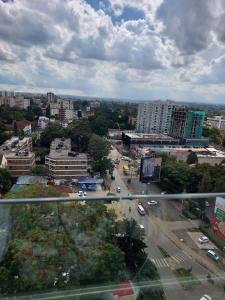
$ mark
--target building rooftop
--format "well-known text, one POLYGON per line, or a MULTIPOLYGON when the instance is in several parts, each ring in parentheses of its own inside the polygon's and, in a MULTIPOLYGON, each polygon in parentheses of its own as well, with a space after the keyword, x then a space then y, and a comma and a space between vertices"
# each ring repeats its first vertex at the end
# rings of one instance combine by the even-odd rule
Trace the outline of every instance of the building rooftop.
POLYGON ((125 133, 126 135, 127 136, 133 139, 163 139, 174 140, 174 138, 164 134, 162 134, 156 133, 158 134, 150 133, 151 134, 143 133, 125 133))
POLYGON ((71 139, 60 138, 56 138, 51 144, 51 146, 49 156, 56 158, 59 158, 68 157, 72 160, 83 159, 87 160, 87 155, 83 153, 81 153, 75 152, 71 150, 71 139))
POLYGON ((4 142, 0 147, 0 151, 1 153, 14 152, 18 151, 19 148, 23 146, 23 144, 24 144, 30 141, 30 139, 29 137, 25 137, 22 139, 21 139, 18 137, 12 137, 12 138, 4 142))

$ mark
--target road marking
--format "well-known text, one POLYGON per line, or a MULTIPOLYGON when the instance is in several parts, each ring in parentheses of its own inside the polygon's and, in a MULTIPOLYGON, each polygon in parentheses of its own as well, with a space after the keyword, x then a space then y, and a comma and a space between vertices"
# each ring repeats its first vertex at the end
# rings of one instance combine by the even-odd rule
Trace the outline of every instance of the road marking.
POLYGON ((150 259, 152 263, 154 263, 157 268, 161 268, 170 267, 168 261, 164 258, 157 258, 159 259, 155 258, 155 259, 152 258, 150 259))

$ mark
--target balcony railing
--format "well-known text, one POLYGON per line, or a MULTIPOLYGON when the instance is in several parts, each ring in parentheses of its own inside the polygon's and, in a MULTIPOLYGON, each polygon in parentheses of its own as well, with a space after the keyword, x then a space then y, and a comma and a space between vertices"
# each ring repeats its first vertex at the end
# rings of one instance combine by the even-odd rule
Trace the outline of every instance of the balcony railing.
POLYGON ((199 249, 186 239, 185 231, 190 227, 190 234, 195 228, 197 233, 202 234, 197 227, 198 222, 179 217, 179 221, 162 219, 163 210, 153 208, 149 205, 147 215, 141 216, 137 211, 138 203, 146 204, 151 200, 160 201, 161 206, 169 200, 181 200, 182 206, 185 199, 212 200, 216 197, 225 197, 225 193, 141 194, 121 194, 102 196, 70 197, 8 198, 0 199, 0 250, 5 245, 4 250, 0 252, 0 296, 10 299, 116 299, 112 297, 118 290, 122 294, 129 292, 131 288, 123 285, 123 282, 131 281, 138 298, 129 299, 200 299, 199 295, 212 293, 216 295, 215 299, 222 299, 225 274, 225 256, 222 249, 216 251, 220 257, 219 264, 206 256, 206 251, 199 249), (117 273, 117 269, 113 270, 113 266, 120 267, 117 262, 116 255, 123 259, 122 250, 125 258, 121 263, 126 270, 122 277, 117 273), (109 209, 114 202, 122 212, 122 220, 114 216, 109 209), (104 274, 113 273, 113 279, 100 279, 102 274, 96 273, 96 261, 100 264, 97 269, 104 274), (140 244, 145 250, 135 254, 136 248, 132 248, 133 243, 137 243, 135 247, 140 244), (138 265, 136 270, 129 269, 133 259, 138 265), (181 225, 185 226, 181 230, 176 226, 181 225), (146 259, 138 261, 142 255, 146 259), (107 213, 102 210, 106 206, 107 213), (155 275, 151 278, 147 279, 151 274, 155 275), (105 205, 98 207, 100 202, 105 205), (10 282, 4 282, 6 277, 10 282), (170 230, 170 225, 175 228, 170 230), (92 272, 95 279, 91 278, 92 272))

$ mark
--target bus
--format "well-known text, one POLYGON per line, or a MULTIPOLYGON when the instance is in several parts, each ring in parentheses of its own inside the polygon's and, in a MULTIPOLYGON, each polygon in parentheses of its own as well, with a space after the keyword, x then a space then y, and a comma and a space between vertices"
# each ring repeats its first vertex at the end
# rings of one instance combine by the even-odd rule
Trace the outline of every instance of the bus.
POLYGON ((145 215, 145 209, 144 208, 140 203, 137 207, 137 209, 140 215, 145 215))
POLYGON ((129 166, 128 165, 124 165, 123 168, 123 173, 127 175, 129 171, 129 166))

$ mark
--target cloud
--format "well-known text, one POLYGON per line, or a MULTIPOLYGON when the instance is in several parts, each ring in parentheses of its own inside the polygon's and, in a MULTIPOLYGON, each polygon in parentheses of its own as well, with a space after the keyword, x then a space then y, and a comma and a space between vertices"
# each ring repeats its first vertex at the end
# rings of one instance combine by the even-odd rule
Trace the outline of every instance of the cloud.
POLYGON ((187 99, 192 98, 208 99, 211 88, 214 99, 222 99, 222 86, 225 78, 224 69, 225 65, 224 60, 225 27, 223 26, 225 19, 225 2, 221 0, 138 0, 109 0, 105 1, 89 0, 59 0, 45 1, 15 0, 13 1, 0 1, 0 56, 1 66, 0 87, 12 86, 16 89, 39 90, 45 93, 47 89, 52 89, 66 93, 78 93, 82 95, 89 95, 113 97, 128 97, 141 99, 154 97, 187 99), (215 86, 219 94, 217 96, 215 86))

